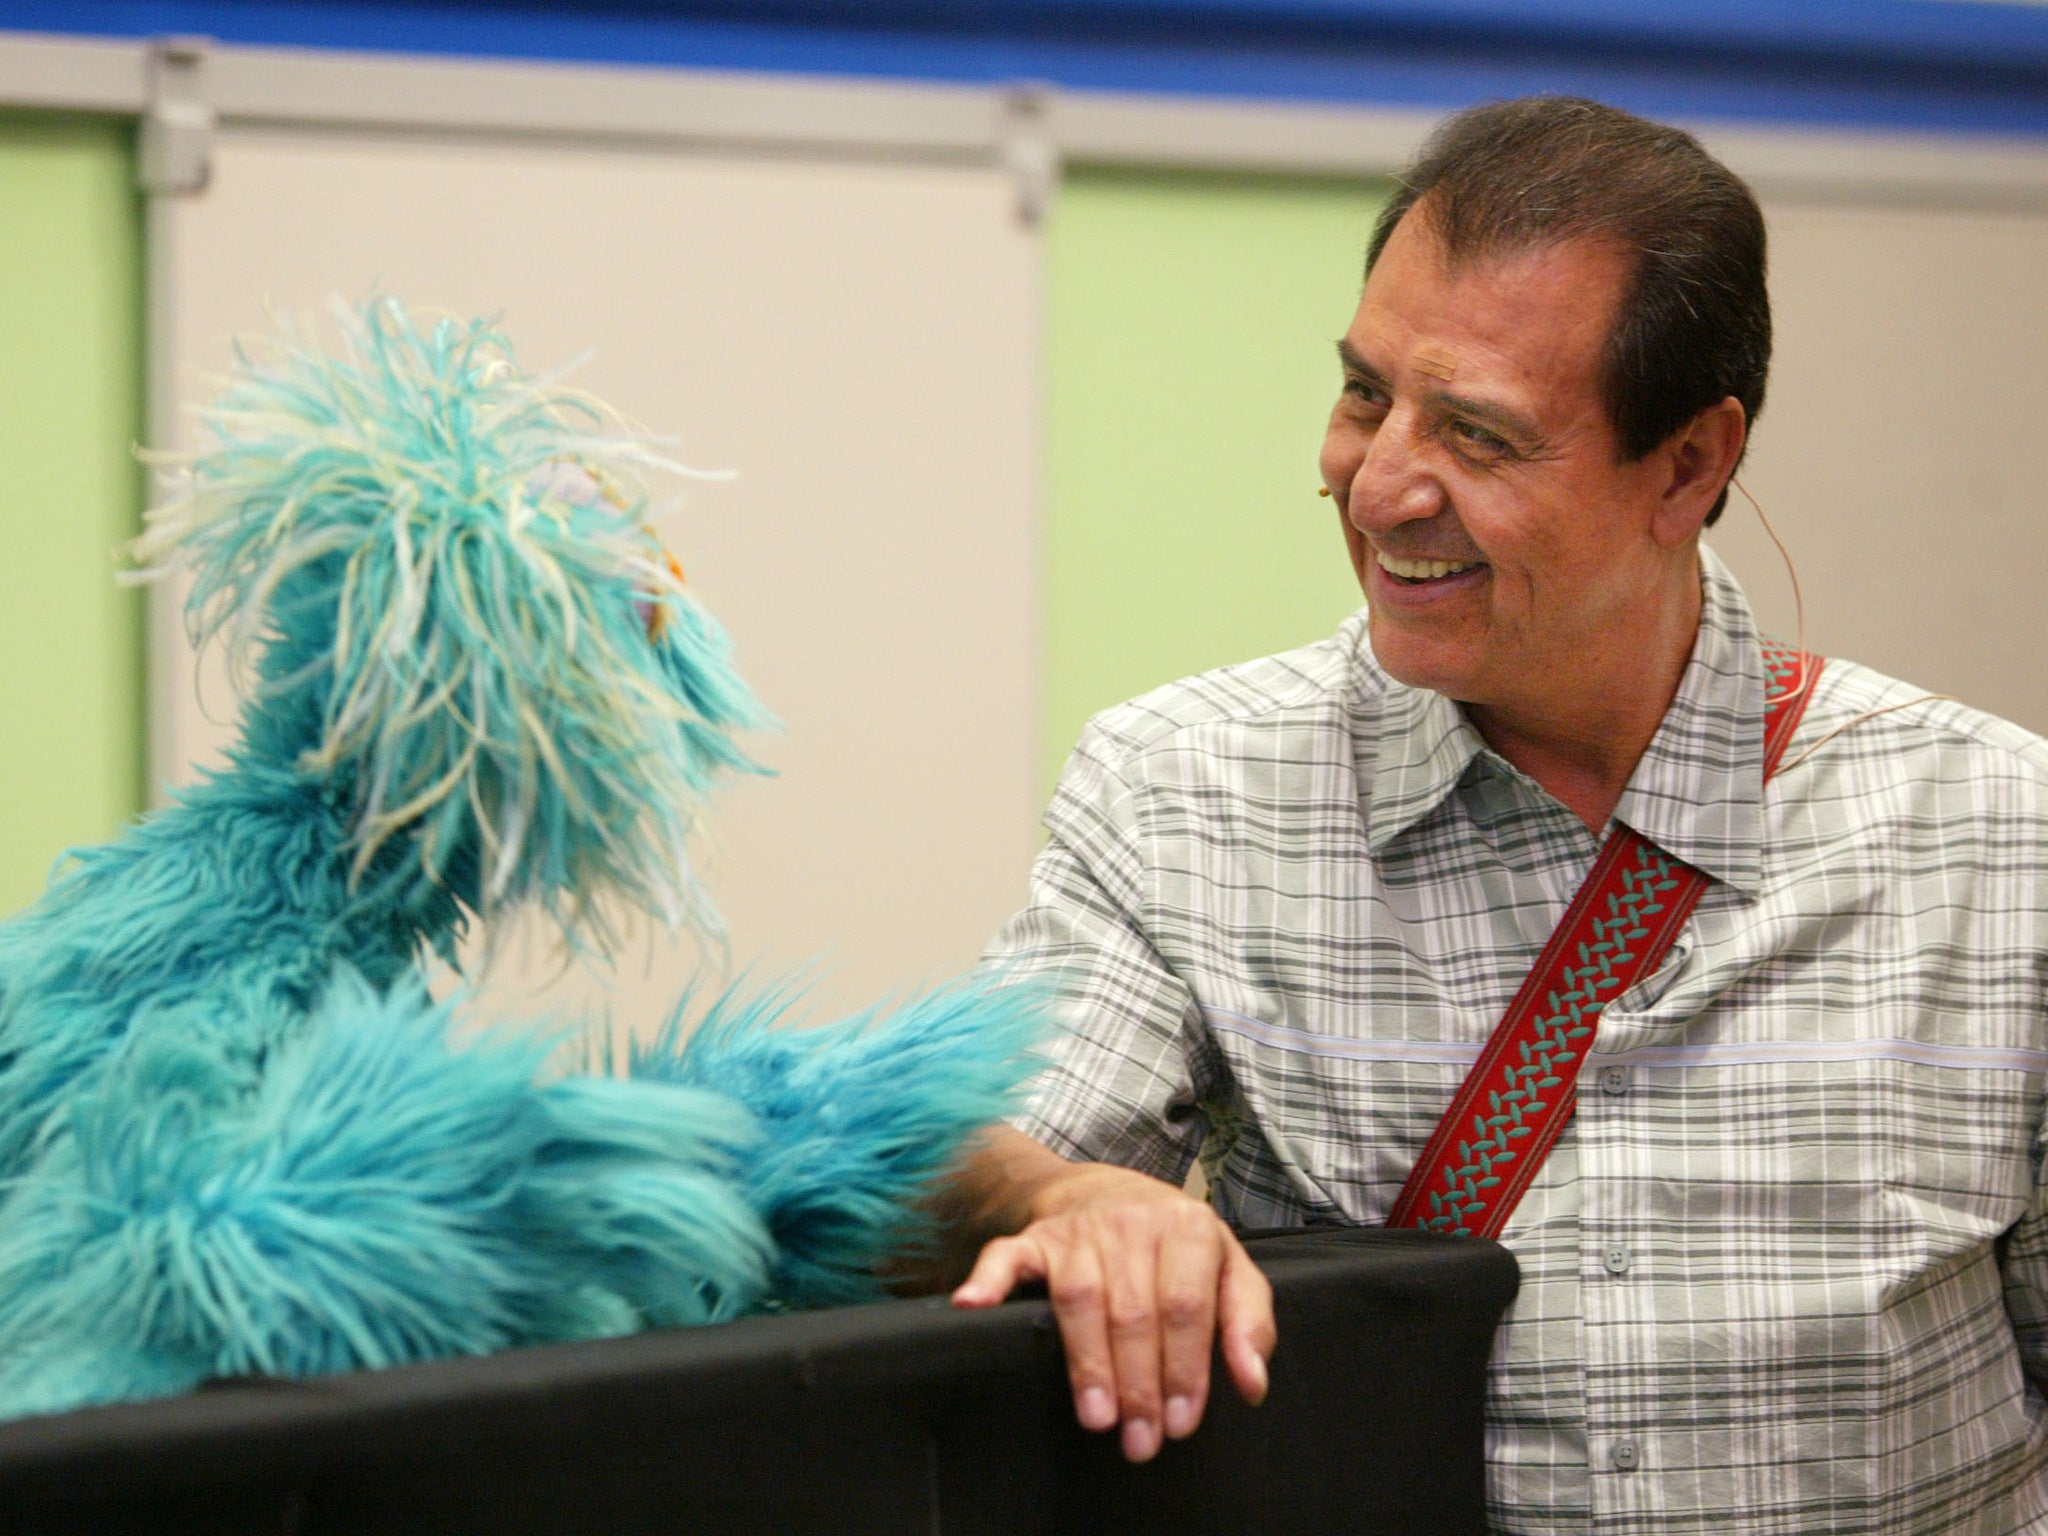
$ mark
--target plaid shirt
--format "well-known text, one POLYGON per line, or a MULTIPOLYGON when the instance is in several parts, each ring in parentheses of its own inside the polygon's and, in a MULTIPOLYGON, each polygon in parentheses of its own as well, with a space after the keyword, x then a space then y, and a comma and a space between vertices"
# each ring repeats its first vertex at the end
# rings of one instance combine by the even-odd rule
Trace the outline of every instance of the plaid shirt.
MULTIPOLYGON (((1497 1342, 1489 1383, 1489 1494, 1494 1524, 1512 1532, 2048 1532, 2048 1403, 2026 1375, 2048 1379, 2048 1206, 2040 1183, 2048 939, 2048 743, 1955 702, 1927 701, 1855 725, 1794 765, 1809 744, 1857 715, 1918 693, 1848 662, 1830 661, 1777 779, 1761 784, 1762 666, 1745 599, 1709 552, 1702 628, 1678 694, 1615 812, 1714 880, 1664 966, 1608 1006, 1585 1065, 1575 1118, 1505 1231, 1524 1283, 1497 1342)), ((1120 1162, 1178 1181, 1199 1151, 1220 1212, 1242 1226, 1382 1222, 1433 1126, 1596 856, 1597 843, 1575 816, 1489 749, 1450 700, 1394 683, 1371 658, 1362 614, 1317 646, 1180 682, 1101 715, 1084 734, 1053 801, 1030 900, 990 953, 1069 970, 1076 1024, 1018 1124, 1065 1155, 1120 1162)))

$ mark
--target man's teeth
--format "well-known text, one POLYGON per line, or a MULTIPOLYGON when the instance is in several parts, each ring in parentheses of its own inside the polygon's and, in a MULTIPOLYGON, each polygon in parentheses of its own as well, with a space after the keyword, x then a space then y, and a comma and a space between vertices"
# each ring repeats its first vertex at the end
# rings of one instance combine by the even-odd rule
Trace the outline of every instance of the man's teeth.
POLYGON ((1406 560, 1378 551, 1376 558, 1381 567, 1392 575, 1410 580, 1438 578, 1476 568, 1482 561, 1406 560))

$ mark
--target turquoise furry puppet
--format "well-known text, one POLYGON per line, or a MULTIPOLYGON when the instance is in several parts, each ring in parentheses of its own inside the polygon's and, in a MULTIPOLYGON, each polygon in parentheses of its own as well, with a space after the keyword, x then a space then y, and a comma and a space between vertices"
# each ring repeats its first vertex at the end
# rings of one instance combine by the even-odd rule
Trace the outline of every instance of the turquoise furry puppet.
POLYGON ((520 374, 490 326, 445 322, 423 331, 388 299, 350 316, 344 357, 289 347, 261 367, 245 362, 208 421, 216 439, 144 539, 145 558, 179 555, 193 568, 195 632, 227 641, 254 681, 239 740, 226 765, 113 843, 73 855, 38 904, 0 928, 0 1415, 175 1392, 217 1375, 320 1373, 875 1296, 877 1266, 921 1236, 915 1197, 1026 1075, 1043 1005, 1028 989, 972 980, 881 1015, 817 1029, 775 1028, 776 1003, 722 1003, 687 1041, 675 1024, 615 1079, 559 1071, 546 1042, 484 1031, 459 1044, 449 1007, 428 998, 421 963, 448 956, 466 920, 537 902, 571 934, 603 938, 601 900, 621 898, 670 921, 714 922, 684 854, 693 815, 716 780, 751 766, 734 738, 764 716, 728 663, 727 644, 643 519, 634 476, 648 455, 575 397, 520 374))

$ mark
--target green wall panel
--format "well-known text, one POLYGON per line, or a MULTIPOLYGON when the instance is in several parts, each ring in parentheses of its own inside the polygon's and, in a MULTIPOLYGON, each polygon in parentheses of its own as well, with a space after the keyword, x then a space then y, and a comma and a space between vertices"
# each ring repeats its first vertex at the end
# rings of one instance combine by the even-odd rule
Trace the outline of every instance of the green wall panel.
POLYGON ((144 482, 131 452, 141 430, 141 208, 133 188, 132 133, 126 124, 81 118, 0 114, 0 552, 0 915, 14 911, 35 895, 64 847, 104 839, 141 804, 143 684, 140 595, 115 585, 116 551, 137 529, 144 482))
POLYGON ((1318 498, 1317 449, 1339 379, 1333 349, 1356 307, 1366 234, 1387 190, 1384 184, 1076 168, 1063 185, 1048 232, 1045 773, 1048 786, 1089 713, 1178 676, 1301 644, 1327 632, 1360 602, 1329 501, 1318 498))

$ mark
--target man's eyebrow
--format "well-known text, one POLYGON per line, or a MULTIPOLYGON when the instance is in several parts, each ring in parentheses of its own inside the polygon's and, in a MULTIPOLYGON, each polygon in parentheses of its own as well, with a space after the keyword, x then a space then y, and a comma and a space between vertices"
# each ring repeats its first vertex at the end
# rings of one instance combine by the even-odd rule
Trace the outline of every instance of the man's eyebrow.
POLYGON ((1385 376, 1370 365, 1346 338, 1340 338, 1335 345, 1341 364, 1347 372, 1359 375, 1378 383, 1385 383, 1385 376))
MULTIPOLYGON (((1540 429, 1525 417, 1505 406, 1447 390, 1431 390, 1426 397, 1432 404, 1449 410, 1500 435, 1525 451, 1537 451, 1546 441, 1540 429)), ((1389 383, 1385 375, 1366 361, 1347 339, 1338 339, 1336 349, 1344 370, 1382 387, 1389 383)))
POLYGON ((1429 398, 1465 418, 1527 448, 1537 447, 1545 440, 1537 426, 1516 412, 1502 405, 1446 391, 1431 391, 1429 398))

